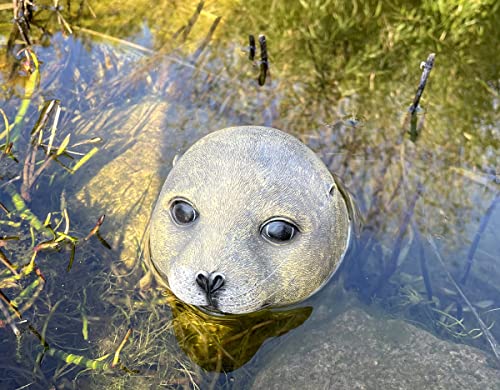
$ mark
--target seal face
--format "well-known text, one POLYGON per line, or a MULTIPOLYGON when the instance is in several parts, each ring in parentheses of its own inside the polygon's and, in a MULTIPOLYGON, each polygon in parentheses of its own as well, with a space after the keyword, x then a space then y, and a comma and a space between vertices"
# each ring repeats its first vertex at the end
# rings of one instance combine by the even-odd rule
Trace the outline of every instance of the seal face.
POLYGON ((165 181, 153 213, 150 229, 150 250, 151 260, 159 276, 179 299, 187 303, 220 312, 237 314, 253 312, 265 307, 281 306, 299 302, 307 298, 322 287, 338 269, 348 246, 351 227, 346 203, 333 177, 321 160, 308 148, 293 136, 272 128, 245 126, 219 130, 200 139, 177 161, 165 181))

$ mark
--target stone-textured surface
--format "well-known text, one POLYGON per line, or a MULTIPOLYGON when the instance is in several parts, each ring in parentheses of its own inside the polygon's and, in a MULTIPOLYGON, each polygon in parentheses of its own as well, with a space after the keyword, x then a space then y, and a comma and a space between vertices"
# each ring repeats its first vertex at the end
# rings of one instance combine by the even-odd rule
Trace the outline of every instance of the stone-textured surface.
POLYGON ((500 389, 500 371, 492 366, 493 360, 481 351, 468 346, 453 344, 439 339, 425 331, 402 321, 374 317, 355 307, 348 310, 329 323, 316 330, 305 334, 297 334, 271 356, 266 368, 259 372, 253 384, 253 389, 415 389, 500 389))

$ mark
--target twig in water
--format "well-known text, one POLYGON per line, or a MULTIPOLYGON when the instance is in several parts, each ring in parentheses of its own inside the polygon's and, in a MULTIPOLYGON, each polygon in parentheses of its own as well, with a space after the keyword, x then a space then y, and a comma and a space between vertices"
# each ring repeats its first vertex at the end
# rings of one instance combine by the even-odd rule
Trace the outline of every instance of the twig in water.
POLYGON ((249 37, 249 59, 250 61, 254 61, 256 50, 256 45, 254 36, 250 34, 249 37))
POLYGON ((460 281, 461 285, 465 285, 467 279, 471 269, 474 259, 474 255, 476 251, 481 237, 489 221, 495 207, 497 203, 500 199, 500 193, 497 193, 495 197, 485 213, 481 219, 480 225, 478 230, 470 247, 467 256, 467 260, 465 269, 464 274, 460 281))
MULTIPOLYGON (((410 117, 410 128, 409 132, 410 138, 414 143, 416 141, 423 125, 423 117, 419 126, 416 113, 419 106, 419 102, 421 98, 434 63, 435 54, 431 53, 425 62, 422 62, 421 67, 423 70, 417 90, 412 104, 409 109, 410 117)), ((407 123, 408 116, 406 116, 405 123, 407 123)))
POLYGON ((448 278, 453 285, 476 319, 483 333, 491 347, 493 352, 495 356, 500 363, 500 352, 499 347, 494 337, 487 326, 482 320, 474 307, 470 302, 458 284, 450 273, 447 269, 443 260, 431 235, 428 236, 428 241, 433 249, 437 258, 448 278))
POLYGON ((431 53, 428 57, 426 61, 421 64, 421 67, 423 67, 423 71, 420 80, 415 96, 414 100, 412 104, 409 109, 410 115, 414 115, 417 109, 420 100, 424 90, 429 76, 434 64, 435 53, 431 53))
POLYGON ((261 53, 260 71, 258 79, 258 82, 259 86, 263 86, 265 83, 269 67, 268 62, 267 46, 266 39, 265 35, 261 34, 260 36, 259 34, 259 41, 261 53))

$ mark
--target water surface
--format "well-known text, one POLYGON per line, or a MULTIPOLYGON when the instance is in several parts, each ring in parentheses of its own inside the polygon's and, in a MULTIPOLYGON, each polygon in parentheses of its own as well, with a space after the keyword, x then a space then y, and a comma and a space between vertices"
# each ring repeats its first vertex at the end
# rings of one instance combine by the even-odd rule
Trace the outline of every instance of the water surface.
MULTIPOLYGON (((150 211, 173 159, 201 136, 225 126, 251 124, 272 126, 294 134, 314 149, 353 193, 365 224, 341 274, 330 286, 306 304, 315 307, 311 319, 293 332, 311 332, 316 317, 326 322, 337 314, 313 316, 336 305, 336 285, 341 284, 362 303, 391 316, 400 317, 452 343, 470 344, 493 356, 492 340, 500 340, 500 279, 499 132, 498 2, 368 1, 285 2, 281 1, 161 2, 152 7, 150 1, 70 3, 59 9, 39 3, 30 34, 31 49, 39 61, 39 76, 33 94, 28 97, 30 75, 23 66, 26 45, 12 25, 12 9, 1 9, 0 106, 12 125, 23 103, 30 105, 17 124, 13 152, 19 163, 5 156, 1 159, 0 201, 10 213, 0 210, 0 238, 14 236, 21 239, 1 241, 0 249, 14 265, 29 264, 35 246, 50 239, 32 227, 25 213, 15 209, 14 195, 23 193, 23 173, 30 137, 44 102, 58 98, 62 108, 53 145, 60 146, 70 133, 69 148, 84 154, 96 146, 100 150, 72 175, 53 160, 30 187, 26 206, 42 223, 51 212, 53 228, 60 221, 59 230, 79 238, 71 271, 67 271, 72 241, 63 239, 60 250, 40 250, 36 262, 46 281, 22 313, 21 336, 16 338, 4 316, 0 352, 2 387, 98 387, 103 385, 188 387, 191 380, 203 386, 248 386, 265 360, 258 355, 242 369, 244 378, 235 382, 230 375, 213 376, 199 369, 181 352, 169 324, 170 312, 159 292, 141 292, 137 285, 144 272, 138 260, 150 211), (125 370, 116 369, 112 374, 67 363, 62 355, 40 357, 40 338, 30 331, 28 323, 57 351, 93 359, 114 353, 129 328, 134 329, 120 356, 125 370), (410 139, 411 122, 407 114, 421 75, 420 63, 435 52, 436 59, 416 117, 417 139, 410 139), (266 35, 270 67, 263 84, 258 41, 255 59, 249 59, 248 35, 266 35), (107 214, 100 233, 113 249, 105 248, 95 236, 84 240, 101 214, 107 214), (489 342, 477 321, 478 314, 492 334, 489 342), (469 302, 465 302, 450 278, 455 279, 469 302), (440 263, 430 240, 435 243, 444 263, 440 263), (66 230, 65 208, 71 224, 66 230)), ((10 270, 1 268, 2 291, 12 299, 39 277, 32 273, 9 285, 10 270)), ((36 160, 38 169, 45 159, 40 149, 36 160)), ((49 143, 50 124, 44 136, 49 143)), ((60 157, 71 167, 75 162, 60 157)))

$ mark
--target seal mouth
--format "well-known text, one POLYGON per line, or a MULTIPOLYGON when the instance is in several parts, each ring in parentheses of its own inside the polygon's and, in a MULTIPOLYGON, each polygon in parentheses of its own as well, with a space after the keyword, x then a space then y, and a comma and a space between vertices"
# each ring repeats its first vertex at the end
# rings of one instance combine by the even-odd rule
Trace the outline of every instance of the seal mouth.
POLYGON ((206 305, 204 306, 197 306, 202 312, 208 315, 221 317, 222 316, 228 315, 231 313, 227 313, 220 310, 215 307, 216 306, 210 305, 206 305))
MULTIPOLYGON (((272 302, 265 302, 265 303, 255 308, 250 311, 240 312, 231 312, 223 311, 218 308, 216 303, 205 305, 195 305, 195 307, 205 314, 212 316, 220 317, 235 316, 244 316, 266 311, 272 310, 273 306, 272 302)), ((289 305, 284 305, 287 306, 289 305)))

